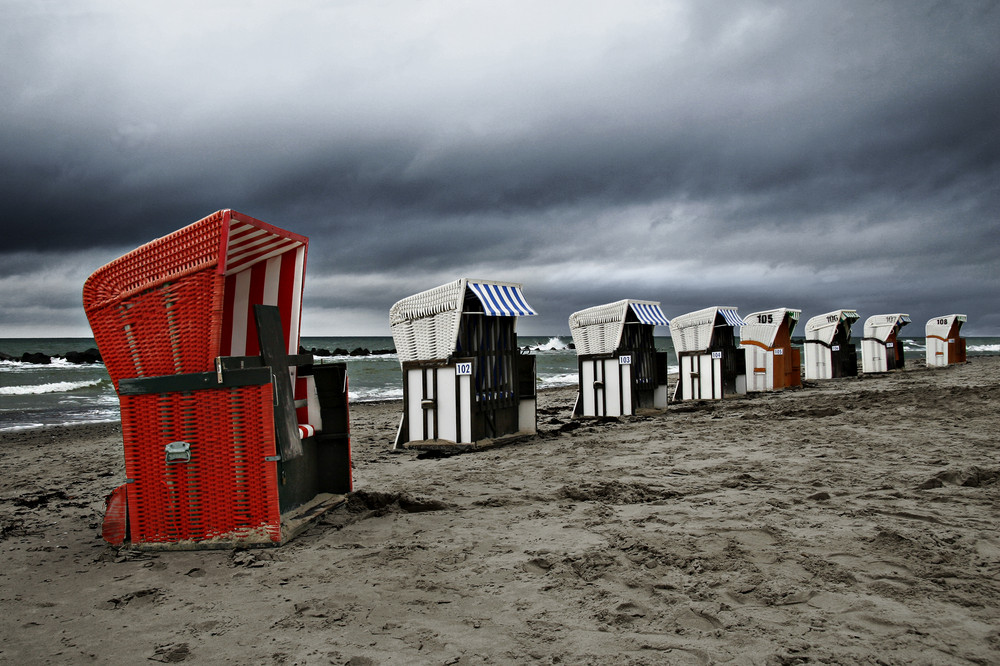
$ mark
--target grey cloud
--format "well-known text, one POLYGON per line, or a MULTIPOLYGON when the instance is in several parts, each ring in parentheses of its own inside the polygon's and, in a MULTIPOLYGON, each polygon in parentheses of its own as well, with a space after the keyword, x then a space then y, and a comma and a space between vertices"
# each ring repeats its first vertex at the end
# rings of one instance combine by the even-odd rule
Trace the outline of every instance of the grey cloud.
MULTIPOLYGON (((327 286, 337 275, 368 277, 306 297, 317 309, 358 311, 462 275, 491 271, 534 280, 533 292, 554 313, 627 297, 670 299, 671 315, 717 303, 764 307, 813 303, 839 307, 840 297, 930 308, 966 297, 983 312, 997 286, 1000 191, 1000 8, 989 2, 880 4, 812 2, 785 4, 748 0, 740 3, 560 4, 519 3, 481 10, 445 3, 273 7, 239 12, 227 2, 210 2, 157 12, 93 1, 83 10, 33 3, 13 4, 0 32, 0 57, 17 64, 0 72, 8 98, 0 108, 0 190, 5 241, 0 254, 31 250, 41 266, 84 248, 131 248, 226 206, 311 236, 310 279, 327 286), (870 286, 875 276, 887 282, 877 294, 870 286)), ((9 261, 0 263, 0 276, 29 274, 9 261)), ((563 325, 547 315, 526 327, 563 325)))

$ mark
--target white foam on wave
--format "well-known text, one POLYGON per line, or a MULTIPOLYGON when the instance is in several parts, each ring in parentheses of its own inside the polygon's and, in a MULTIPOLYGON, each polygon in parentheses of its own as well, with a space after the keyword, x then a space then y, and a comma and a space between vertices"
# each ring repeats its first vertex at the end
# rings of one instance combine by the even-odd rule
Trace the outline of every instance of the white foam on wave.
POLYGON ((540 387, 544 388, 547 387, 570 386, 575 385, 579 382, 577 373, 567 373, 549 376, 540 376, 538 379, 540 387))
POLYGON ((353 402, 369 402, 385 400, 399 400, 404 397, 402 388, 390 388, 386 389, 375 389, 358 391, 350 390, 348 392, 349 400, 353 402))
POLYGON ((560 337, 556 336, 549 339, 546 343, 530 346, 529 349, 533 351, 555 351, 568 349, 568 344, 562 341, 560 337))
POLYGON ((24 385, 4 387, 0 387, 0 395, 35 395, 55 393, 63 393, 75 390, 99 385, 102 380, 94 380, 90 381, 70 382, 57 382, 34 385, 24 385))
POLYGON ((57 426, 83 425, 105 423, 116 423, 120 420, 118 414, 106 418, 102 417, 98 417, 93 419, 74 419, 61 421, 57 423, 28 423, 5 427, 0 427, 0 432, 11 432, 29 430, 57 426))
POLYGON ((387 353, 385 354, 374 354, 358 356, 344 355, 326 356, 313 354, 314 360, 319 363, 344 362, 374 361, 385 360, 393 361, 398 363, 399 358, 397 353, 387 353))
POLYGON ((970 345, 967 347, 967 351, 982 352, 987 352, 1000 353, 1000 344, 986 344, 982 345, 970 345))
POLYGON ((72 368, 87 367, 83 364, 73 363, 61 357, 51 357, 49 364, 24 362, 17 360, 0 360, 0 366, 4 366, 14 368, 22 368, 43 369, 47 367, 72 368))

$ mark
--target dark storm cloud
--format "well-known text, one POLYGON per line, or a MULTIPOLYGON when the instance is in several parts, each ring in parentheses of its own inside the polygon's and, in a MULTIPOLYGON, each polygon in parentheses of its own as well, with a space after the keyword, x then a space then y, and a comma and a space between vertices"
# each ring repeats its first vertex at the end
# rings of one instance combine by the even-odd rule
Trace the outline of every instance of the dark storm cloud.
MULTIPOLYGON (((848 307, 949 309, 959 293, 972 292, 967 309, 987 313, 987 294, 996 289, 1000 198, 1000 11, 994 3, 745 3, 514 4, 486 9, 448 3, 313 6, 296 4, 265 10, 212 2, 146 10, 95 2, 69 11, 56 4, 12 3, 0 32, 1 82, 11 94, 0 109, 0 190, 6 254, 30 251, 41 266, 87 248, 130 248, 226 206, 312 237, 306 308, 375 322, 395 299, 466 274, 523 281, 535 307, 550 314, 524 325, 552 331, 573 310, 624 297, 659 299, 674 315, 715 303, 757 309, 782 304, 821 308, 848 307)), ((3 262, 0 280, 25 280, 25 270, 3 262)), ((2 299, 8 313, 22 306, 2 299)))

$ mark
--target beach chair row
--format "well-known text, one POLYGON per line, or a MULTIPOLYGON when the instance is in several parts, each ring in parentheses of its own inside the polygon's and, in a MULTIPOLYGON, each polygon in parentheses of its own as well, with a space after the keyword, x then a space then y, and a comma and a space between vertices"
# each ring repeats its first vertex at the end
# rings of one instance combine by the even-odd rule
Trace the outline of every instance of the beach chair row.
MULTIPOLYGON (((298 353, 308 239, 231 210, 223 210, 145 245, 96 270, 83 286, 84 309, 120 402, 126 479, 108 498, 103 534, 110 543, 164 548, 283 544, 321 513, 342 502, 352 487, 347 368, 345 363, 314 364, 311 355, 298 353)), ((711 307, 667 320, 658 302, 629 299, 581 310, 568 317, 579 361, 579 392, 573 416, 624 416, 645 408, 665 408, 669 400, 716 400, 728 395, 800 386, 803 378, 819 379, 857 375, 857 357, 850 326, 859 318, 854 310, 839 310, 810 319, 805 325, 804 364, 790 338, 801 311, 782 307, 741 317, 735 307, 711 307), (655 326, 669 326, 679 365, 679 379, 668 397, 668 357, 653 344, 655 326)), ((388 319, 401 365, 404 400, 393 448, 475 448, 536 431, 536 358, 518 347, 517 318, 535 314, 517 283, 462 278, 401 300, 391 307, 388 319)), ((903 366, 903 350, 896 337, 909 316, 896 314, 869 317, 862 342, 864 372, 883 372, 903 366)), ((928 322, 928 365, 964 362, 966 350, 958 332, 965 315, 948 315, 928 322)))

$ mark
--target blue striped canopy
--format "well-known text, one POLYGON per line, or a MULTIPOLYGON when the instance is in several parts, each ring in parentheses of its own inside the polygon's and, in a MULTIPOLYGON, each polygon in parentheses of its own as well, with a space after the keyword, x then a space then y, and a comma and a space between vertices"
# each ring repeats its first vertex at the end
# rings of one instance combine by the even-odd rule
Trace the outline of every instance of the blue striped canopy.
POLYGON ((728 324, 735 327, 741 327, 746 324, 738 314, 736 308, 719 308, 719 312, 721 313, 728 324))
POLYGON ((654 304, 640 303, 634 302, 630 304, 633 311, 641 323, 655 325, 669 325, 669 321, 662 312, 659 306, 654 304))
POLYGON ((537 314, 527 303, 518 286, 510 284, 482 283, 470 281, 468 285, 478 297, 484 308, 485 314, 493 316, 531 316, 537 314))

